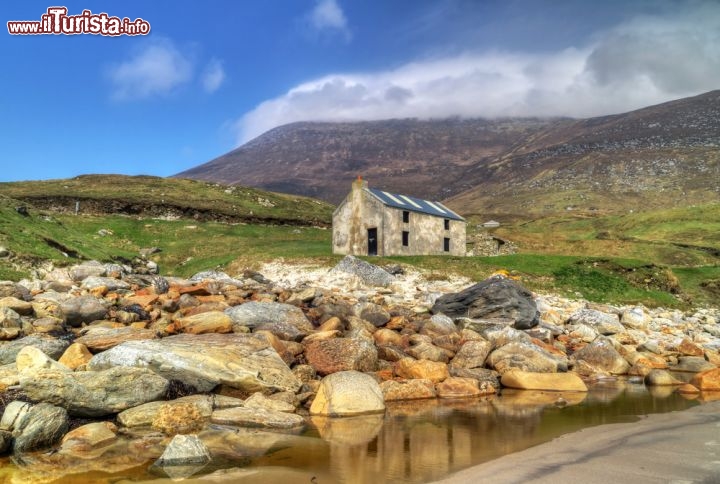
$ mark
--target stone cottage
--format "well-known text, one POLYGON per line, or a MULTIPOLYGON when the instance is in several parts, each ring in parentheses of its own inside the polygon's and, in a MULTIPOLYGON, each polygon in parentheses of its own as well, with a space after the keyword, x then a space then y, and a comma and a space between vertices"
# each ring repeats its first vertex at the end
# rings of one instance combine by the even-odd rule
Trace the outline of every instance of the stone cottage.
POLYGON ((439 202, 433 202, 403 195, 394 194, 373 188, 369 188, 367 182, 359 178, 352 185, 352 190, 333 213, 333 253, 339 254, 392 256, 397 255, 447 255, 464 256, 466 252, 466 220, 439 202))

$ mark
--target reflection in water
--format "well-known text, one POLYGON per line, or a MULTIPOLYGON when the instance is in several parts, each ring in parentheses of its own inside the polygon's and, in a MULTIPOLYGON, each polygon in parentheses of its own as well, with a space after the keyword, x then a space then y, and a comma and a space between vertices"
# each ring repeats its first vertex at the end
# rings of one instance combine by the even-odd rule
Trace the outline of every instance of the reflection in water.
MULTIPOLYGON (((216 427, 200 434, 216 458, 203 472, 218 472, 211 476, 194 478, 184 482, 310 482, 321 484, 332 482, 361 483, 397 482, 412 483, 438 479, 452 472, 542 443, 565 433, 600 424, 633 421, 638 415, 679 410, 698 404, 681 396, 670 388, 646 389, 643 385, 622 380, 613 380, 594 385, 587 394, 513 390, 504 390, 502 395, 453 401, 441 400, 389 403, 386 414, 337 419, 313 417, 303 435, 290 435, 216 427), (290 481, 279 476, 292 476, 290 481)), ((156 483, 169 481, 155 478, 143 468, 132 474, 115 474, 107 479, 116 482, 137 482, 143 479, 156 483)), ((57 482, 83 482, 76 473, 71 480, 57 482)), ((7 475, 9 468, 0 468, 0 475, 7 475)), ((28 468, 19 473, 28 478, 28 468)))

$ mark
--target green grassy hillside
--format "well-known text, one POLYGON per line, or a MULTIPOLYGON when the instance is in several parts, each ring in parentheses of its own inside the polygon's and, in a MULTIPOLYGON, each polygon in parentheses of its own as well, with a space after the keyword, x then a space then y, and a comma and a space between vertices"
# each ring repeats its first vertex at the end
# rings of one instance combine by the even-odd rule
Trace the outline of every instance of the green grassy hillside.
POLYGON ((38 208, 44 208, 72 214, 78 201, 81 214, 121 214, 171 218, 192 218, 200 220, 220 220, 234 222, 253 222, 301 225, 329 226, 333 205, 306 197, 281 194, 239 186, 231 187, 212 183, 181 179, 172 179, 144 176, 102 175, 84 175, 69 179, 4 183, 0 183, 0 195, 28 202, 38 208))

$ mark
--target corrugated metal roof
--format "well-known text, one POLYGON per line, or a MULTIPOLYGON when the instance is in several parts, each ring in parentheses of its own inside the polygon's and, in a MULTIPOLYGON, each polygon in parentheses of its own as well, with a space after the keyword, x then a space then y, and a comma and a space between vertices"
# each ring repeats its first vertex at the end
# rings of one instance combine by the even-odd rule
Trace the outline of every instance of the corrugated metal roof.
POLYGON ((434 202, 404 195, 394 194, 374 188, 366 188, 366 190, 376 197, 384 204, 391 207, 416 212, 423 213, 443 218, 455 220, 464 221, 464 218, 449 209, 439 202, 434 202))

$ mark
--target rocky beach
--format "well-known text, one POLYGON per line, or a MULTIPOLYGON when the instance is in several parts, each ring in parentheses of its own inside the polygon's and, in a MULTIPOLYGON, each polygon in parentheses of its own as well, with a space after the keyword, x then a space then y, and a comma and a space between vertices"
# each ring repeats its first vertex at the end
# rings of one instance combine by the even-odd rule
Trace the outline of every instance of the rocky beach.
POLYGON ((17 465, 7 482, 51 482, 64 476, 127 470, 149 465, 154 476, 176 478, 200 475, 208 468, 238 469, 250 455, 261 455, 310 426, 344 440, 363 433, 361 426, 377 427, 389 406, 434 401, 483 401, 499 393, 542 397, 545 404, 563 407, 580 401, 597 386, 617 381, 644 384, 654 391, 703 402, 720 398, 720 310, 711 307, 691 310, 615 306, 532 293, 507 274, 497 274, 482 282, 463 279, 433 280, 403 266, 378 267, 348 255, 333 269, 273 263, 237 275, 208 270, 186 279, 159 276, 154 263, 129 266, 91 262, 65 268, 48 268, 34 280, 0 283, 0 405, 0 450, 17 465))

